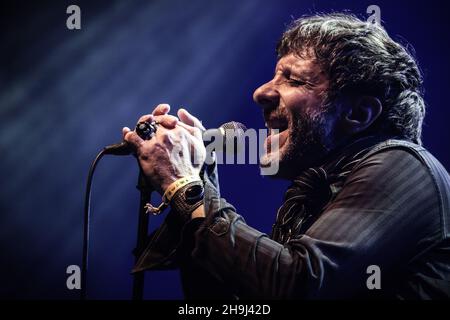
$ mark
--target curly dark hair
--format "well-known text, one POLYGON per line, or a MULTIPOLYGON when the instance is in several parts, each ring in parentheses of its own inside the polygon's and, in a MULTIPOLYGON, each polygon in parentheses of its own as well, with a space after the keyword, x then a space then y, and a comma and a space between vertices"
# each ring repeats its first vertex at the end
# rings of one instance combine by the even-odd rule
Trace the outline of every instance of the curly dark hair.
POLYGON ((371 128, 382 132, 395 134, 421 144, 421 132, 422 124, 425 113, 425 104, 423 99, 422 76, 419 68, 413 56, 406 47, 394 41, 380 25, 360 20, 355 15, 340 13, 333 13, 302 17, 293 22, 284 33, 278 43, 276 50, 279 58, 291 53, 301 56, 312 56, 327 74, 331 83, 324 101, 329 105, 348 95, 363 94, 375 96, 380 100, 383 106, 383 112, 371 128))

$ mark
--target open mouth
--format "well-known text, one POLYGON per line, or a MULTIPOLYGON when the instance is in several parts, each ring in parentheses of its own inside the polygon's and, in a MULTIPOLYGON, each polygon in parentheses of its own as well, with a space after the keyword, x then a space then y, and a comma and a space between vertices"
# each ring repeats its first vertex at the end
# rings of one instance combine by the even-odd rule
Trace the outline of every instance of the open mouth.
POLYGON ((275 118, 270 118, 266 120, 265 124, 268 129, 272 132, 272 130, 278 130, 279 133, 288 129, 289 124, 287 119, 285 118, 277 117, 275 118))
POLYGON ((265 146, 267 154, 278 150, 282 148, 282 147, 286 142, 288 138, 289 128, 289 124, 287 119, 283 118, 274 118, 266 120, 266 126, 269 130, 269 134, 265 141, 265 146))

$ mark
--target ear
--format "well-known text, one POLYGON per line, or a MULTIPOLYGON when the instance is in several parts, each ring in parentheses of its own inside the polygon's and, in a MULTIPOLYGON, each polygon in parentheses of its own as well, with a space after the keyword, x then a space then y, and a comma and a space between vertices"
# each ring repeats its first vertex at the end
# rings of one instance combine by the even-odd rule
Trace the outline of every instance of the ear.
POLYGON ((379 99, 375 97, 371 96, 359 96, 351 99, 348 104, 348 109, 347 109, 343 119, 343 124, 345 131, 349 134, 355 134, 363 131, 367 129, 380 115, 382 111, 382 105, 379 99))

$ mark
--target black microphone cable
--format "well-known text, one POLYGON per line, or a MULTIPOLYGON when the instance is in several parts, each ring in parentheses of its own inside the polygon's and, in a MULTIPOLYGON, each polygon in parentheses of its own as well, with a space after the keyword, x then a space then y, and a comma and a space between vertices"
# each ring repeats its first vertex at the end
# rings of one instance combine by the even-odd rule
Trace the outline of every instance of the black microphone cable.
POLYGON ((90 216, 91 190, 92 185, 93 175, 98 163, 105 154, 105 149, 102 149, 97 155, 91 165, 88 173, 86 189, 85 193, 84 208, 83 231, 83 252, 81 274, 81 300, 85 300, 87 296, 87 277, 89 245, 89 238, 90 216))
MULTIPOLYGON (((84 203, 83 232, 83 247, 82 256, 81 279, 81 292, 80 296, 81 300, 85 300, 87 297, 87 273, 88 269, 89 247, 90 212, 91 196, 92 182, 95 169, 96 169, 97 165, 104 155, 108 154, 119 155, 127 155, 132 153, 130 146, 123 142, 122 143, 106 147, 98 153, 91 165, 88 174, 85 194, 84 203)), ((151 139, 156 132, 158 123, 154 122, 151 123, 147 122, 141 122, 136 125, 135 131, 142 139, 147 140, 151 139)))

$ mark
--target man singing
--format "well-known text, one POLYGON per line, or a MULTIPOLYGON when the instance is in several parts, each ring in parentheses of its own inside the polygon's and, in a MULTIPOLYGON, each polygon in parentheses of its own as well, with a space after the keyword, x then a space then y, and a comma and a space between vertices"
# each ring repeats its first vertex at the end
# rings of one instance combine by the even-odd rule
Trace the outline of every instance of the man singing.
POLYGON ((403 46, 391 39, 383 28, 346 14, 331 14, 305 17, 295 21, 282 36, 277 46, 278 60, 273 78, 254 92, 254 100, 262 109, 265 122, 271 133, 269 140, 278 139, 279 148, 269 148, 261 160, 261 166, 267 166, 277 160, 280 168, 275 176, 292 182, 277 213, 271 236, 264 234, 248 226, 233 206, 220 197, 215 166, 203 165, 206 155, 200 121, 184 109, 178 110, 178 118, 169 114, 169 105, 159 105, 152 114, 143 116, 139 121, 157 121, 159 125, 154 137, 143 141, 134 131, 124 128, 124 139, 135 147, 140 164, 148 180, 172 208, 162 226, 152 235, 135 268, 135 272, 151 269, 180 268, 186 298, 246 298, 333 299, 340 298, 433 299, 450 298, 450 177, 441 164, 421 146, 421 129, 426 107, 421 92, 422 79, 420 71, 414 59, 403 46), (368 269, 379 273, 382 283, 370 283, 368 269))

